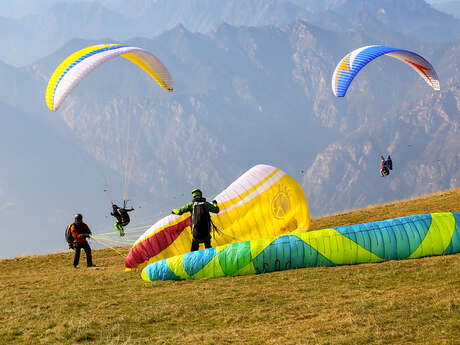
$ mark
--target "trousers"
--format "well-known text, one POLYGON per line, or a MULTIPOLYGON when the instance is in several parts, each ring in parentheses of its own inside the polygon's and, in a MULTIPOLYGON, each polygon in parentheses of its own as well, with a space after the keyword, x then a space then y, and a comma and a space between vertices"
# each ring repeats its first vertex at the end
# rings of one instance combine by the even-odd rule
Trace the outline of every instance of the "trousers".
MULTIPOLYGON (((199 247, 200 242, 194 239, 192 239, 191 252, 196 251, 200 248, 199 247)), ((208 239, 204 241, 205 247, 206 248, 211 248, 211 238, 208 239)))
POLYGON ((88 268, 89 267, 93 266, 91 249, 87 241, 86 241, 82 244, 77 243, 75 246, 75 250, 74 257, 73 266, 76 267, 78 266, 80 258, 80 253, 82 248, 83 248, 86 254, 86 258, 88 268))

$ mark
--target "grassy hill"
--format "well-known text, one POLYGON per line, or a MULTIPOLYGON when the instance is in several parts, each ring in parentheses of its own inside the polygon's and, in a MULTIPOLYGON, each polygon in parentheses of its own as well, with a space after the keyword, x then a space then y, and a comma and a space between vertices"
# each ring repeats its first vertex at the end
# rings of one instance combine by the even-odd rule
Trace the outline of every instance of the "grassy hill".
MULTIPOLYGON (((22 257, 0 261, 0 344, 370 344, 457 344, 460 337, 460 254, 455 255, 360 265, 301 269, 250 276, 192 281, 147 283, 141 280, 138 273, 124 273, 123 258, 111 249, 94 251, 94 260, 99 267, 72 269, 72 252, 38 256, 22 257)), ((440 193, 315 219, 311 222, 313 229, 365 222, 413 214, 444 211, 460 211, 460 188, 440 193)), ((123 254, 127 253, 127 248, 118 248, 123 254)))

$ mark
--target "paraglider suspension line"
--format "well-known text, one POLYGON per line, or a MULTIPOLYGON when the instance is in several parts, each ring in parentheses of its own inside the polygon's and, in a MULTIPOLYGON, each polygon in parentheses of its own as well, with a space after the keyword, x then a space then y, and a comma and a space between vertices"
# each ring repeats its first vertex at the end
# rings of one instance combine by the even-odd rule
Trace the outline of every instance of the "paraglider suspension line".
POLYGON ((91 239, 98 243, 107 248, 110 248, 111 249, 119 255, 124 258, 125 256, 114 248, 110 246, 107 246, 106 244, 92 236, 90 236, 91 239))

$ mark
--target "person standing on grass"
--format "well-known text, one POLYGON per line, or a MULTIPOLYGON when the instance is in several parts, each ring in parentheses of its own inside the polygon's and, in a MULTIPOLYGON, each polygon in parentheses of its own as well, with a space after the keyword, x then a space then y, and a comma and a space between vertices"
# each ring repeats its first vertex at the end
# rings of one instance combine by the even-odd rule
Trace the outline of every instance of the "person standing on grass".
POLYGON ((200 243, 204 243, 206 249, 211 247, 211 231, 212 221, 209 212, 216 213, 220 211, 216 200, 213 200, 211 204, 203 197, 200 189, 193 189, 192 194, 193 200, 181 208, 172 210, 172 214, 181 215, 186 212, 191 212, 191 220, 192 240, 191 251, 198 251, 200 243))
POLYGON ((75 221, 70 225, 70 229, 73 239, 73 246, 75 251, 73 264, 74 268, 77 268, 80 258, 80 254, 82 247, 86 253, 87 267, 93 267, 95 266, 92 261, 92 256, 91 249, 87 241, 87 237, 88 239, 92 233, 87 224, 82 221, 83 217, 80 213, 75 215, 75 221))

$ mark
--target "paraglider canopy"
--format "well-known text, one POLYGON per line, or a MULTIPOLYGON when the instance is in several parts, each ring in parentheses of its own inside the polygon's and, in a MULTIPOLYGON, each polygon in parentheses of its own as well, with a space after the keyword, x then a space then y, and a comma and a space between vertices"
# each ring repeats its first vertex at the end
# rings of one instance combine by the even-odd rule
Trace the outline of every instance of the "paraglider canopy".
POLYGON ((75 88, 85 77, 102 64, 116 57, 120 56, 130 61, 140 67, 147 73, 163 88, 168 91, 173 91, 173 81, 167 69, 159 59, 149 52, 141 48, 117 44, 104 44, 87 47, 72 54, 64 60, 61 63, 55 70, 49 80, 46 92, 46 103, 49 109, 53 111, 57 111, 73 88, 75 88))
POLYGON ((385 55, 395 58, 405 63, 411 67, 435 90, 439 91, 440 87, 438 77, 432 65, 426 59, 414 52, 408 50, 379 45, 372 45, 359 48, 349 53, 344 57, 340 61, 337 65, 333 74, 331 83, 334 95, 338 97, 344 97, 352 81, 362 68, 378 57, 385 55))
MULTIPOLYGON (((277 236, 298 229, 308 229, 310 225, 310 218, 307 201, 300 185, 291 177, 276 167, 265 165, 257 165, 246 172, 214 198, 219 206, 219 214, 211 214, 211 220, 219 230, 220 234, 212 238, 212 245, 216 246, 241 241, 277 236)), ((134 244, 125 260, 125 266, 129 269, 141 268, 149 263, 188 252, 192 241, 192 235, 190 230, 191 220, 190 212, 180 216, 173 213, 161 219, 151 226, 134 244)))

